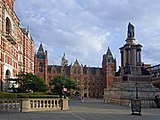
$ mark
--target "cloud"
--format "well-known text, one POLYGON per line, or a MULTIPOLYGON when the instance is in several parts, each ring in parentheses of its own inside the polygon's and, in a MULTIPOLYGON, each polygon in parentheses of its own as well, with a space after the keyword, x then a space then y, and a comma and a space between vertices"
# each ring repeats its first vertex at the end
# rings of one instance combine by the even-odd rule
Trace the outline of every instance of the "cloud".
POLYGON ((144 61, 156 64, 159 60, 154 57, 158 54, 151 54, 151 57, 146 54, 152 51, 157 53, 159 44, 160 23, 159 8, 160 0, 154 0, 154 2, 148 0, 142 0, 138 1, 132 0, 82 0, 38 0, 38 2, 34 0, 30 1, 26 0, 22 0, 18 1, 15 1, 15 10, 17 14, 21 21, 21 26, 29 27, 31 34, 35 41, 36 46, 34 47, 37 49, 41 40, 44 45, 44 49, 48 49, 49 59, 49 64, 59 64, 64 51, 66 53, 69 61, 73 63, 76 58, 83 64, 91 66, 101 66, 102 56, 106 51, 109 45, 114 55, 118 58, 120 64, 120 57, 119 48, 125 43, 127 27, 129 21, 135 25, 137 42, 143 45, 144 52, 143 59, 144 61), (152 44, 147 44, 152 41, 152 44))

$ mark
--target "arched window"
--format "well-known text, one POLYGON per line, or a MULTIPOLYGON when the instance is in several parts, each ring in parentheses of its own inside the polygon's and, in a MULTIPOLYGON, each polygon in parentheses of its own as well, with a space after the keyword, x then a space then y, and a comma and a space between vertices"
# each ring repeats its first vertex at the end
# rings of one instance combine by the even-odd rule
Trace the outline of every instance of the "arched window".
POLYGON ((39 72, 43 72, 43 63, 41 61, 39 64, 39 72))
POLYGON ((7 69, 6 72, 5 76, 6 74, 6 79, 9 79, 11 75, 10 71, 7 69))
POLYGON ((81 71, 79 67, 78 72, 79 75, 81 71))
POLYGON ((6 21, 6 34, 9 34, 11 31, 11 23, 9 18, 7 16, 6 21))
POLYGON ((74 74, 76 74, 76 68, 74 68, 74 74))

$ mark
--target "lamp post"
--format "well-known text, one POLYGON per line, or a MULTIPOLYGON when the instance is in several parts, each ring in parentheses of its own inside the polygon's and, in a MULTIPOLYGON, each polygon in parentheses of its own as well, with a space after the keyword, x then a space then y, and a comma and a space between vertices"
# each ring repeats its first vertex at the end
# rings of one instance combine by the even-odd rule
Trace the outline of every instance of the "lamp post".
POLYGON ((1 78, 1 91, 3 91, 3 82, 1 78))
POLYGON ((136 81, 136 99, 138 99, 138 83, 136 81))

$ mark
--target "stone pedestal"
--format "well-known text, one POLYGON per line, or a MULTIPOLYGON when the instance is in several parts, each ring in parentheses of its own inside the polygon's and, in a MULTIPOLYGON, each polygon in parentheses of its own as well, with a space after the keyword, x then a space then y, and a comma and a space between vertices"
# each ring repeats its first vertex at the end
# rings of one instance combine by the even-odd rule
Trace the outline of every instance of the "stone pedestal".
POLYGON ((111 88, 104 91, 104 102, 108 103, 112 103, 124 105, 128 105, 129 104, 131 99, 135 99, 136 98, 136 94, 138 95, 138 99, 143 100, 151 100, 153 101, 155 96, 159 94, 160 94, 160 90, 154 86, 153 85, 149 80, 148 76, 140 76, 124 75, 126 76, 118 77, 116 80, 118 81, 113 83, 111 88), (126 77, 126 79, 123 78, 126 77), (136 85, 137 82, 137 87, 136 85), (117 80, 118 79, 120 80, 117 80))
POLYGON ((68 98, 64 99, 63 100, 63 109, 61 110, 69 110, 68 103, 68 98))
POLYGON ((22 112, 26 112, 30 111, 30 100, 28 99, 21 99, 20 102, 21 106, 20 104, 21 107, 20 110, 22 112))

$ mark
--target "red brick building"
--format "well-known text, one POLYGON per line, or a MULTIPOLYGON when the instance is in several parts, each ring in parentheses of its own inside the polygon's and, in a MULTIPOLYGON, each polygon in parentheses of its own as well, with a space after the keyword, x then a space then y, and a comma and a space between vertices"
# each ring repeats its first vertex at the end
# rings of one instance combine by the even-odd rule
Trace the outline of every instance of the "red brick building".
POLYGON ((151 80, 153 84, 160 84, 160 64, 152 66, 146 68, 149 72, 151 74, 150 79, 151 80))
POLYGON ((34 42, 28 30, 20 27, 20 21, 16 15, 16 14, 14 11, 14 4, 15 0, 0 0, 0 90, 6 90, 7 88, 7 83, 6 79, 16 77, 17 74, 21 72, 25 73, 29 72, 30 73, 34 73, 34 42))
POLYGON ((65 55, 65 52, 64 54, 61 61, 61 65, 48 65, 48 60, 47 51, 44 51, 42 44, 40 44, 39 48, 36 54, 35 55, 35 74, 43 78, 47 85, 48 83, 49 85, 49 81, 55 76, 59 75, 63 75, 72 79, 77 83, 77 88, 75 92, 80 94, 82 96, 80 97, 93 98, 102 98, 104 89, 104 84, 103 73, 102 68, 88 67, 85 65, 79 64, 78 60, 75 61, 74 64, 68 65, 68 61, 65 55))
POLYGON ((105 85, 104 83, 104 89, 109 89, 112 85, 113 80, 116 72, 116 59, 112 57, 114 56, 112 54, 110 48, 108 48, 107 53, 103 55, 103 59, 102 63, 103 75, 105 85))

